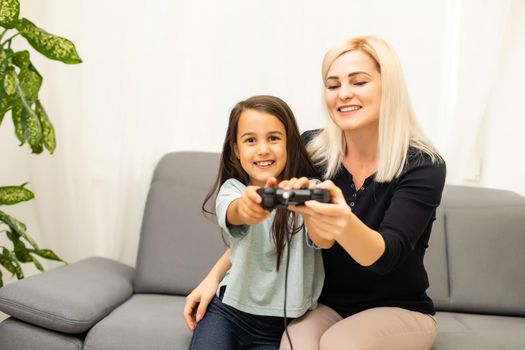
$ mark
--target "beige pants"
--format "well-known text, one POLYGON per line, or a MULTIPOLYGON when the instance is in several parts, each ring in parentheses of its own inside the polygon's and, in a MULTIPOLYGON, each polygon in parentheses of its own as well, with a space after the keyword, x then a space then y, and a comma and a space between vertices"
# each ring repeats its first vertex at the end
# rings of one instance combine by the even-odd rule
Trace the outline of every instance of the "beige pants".
MULTIPOLYGON (((395 307, 381 307, 369 309, 344 319, 332 309, 323 304, 316 309, 295 320, 289 325, 288 330, 294 350, 415 350, 427 350, 431 348, 437 332, 437 323, 435 318, 429 315, 395 307)), ((281 341, 280 350, 290 350, 288 338, 285 333, 281 341)))

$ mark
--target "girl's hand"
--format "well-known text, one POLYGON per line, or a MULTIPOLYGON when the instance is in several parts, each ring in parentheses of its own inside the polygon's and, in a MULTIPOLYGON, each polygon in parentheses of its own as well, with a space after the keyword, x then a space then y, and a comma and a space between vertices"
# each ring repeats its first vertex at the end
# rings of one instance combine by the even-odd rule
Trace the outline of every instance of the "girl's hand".
POLYGON ((316 201, 307 201, 304 206, 290 206, 290 210, 301 213, 303 217, 309 233, 316 242, 315 236, 327 242, 333 243, 336 240, 347 230, 354 215, 345 200, 341 190, 331 181, 328 180, 316 186, 317 187, 329 190, 332 203, 323 203, 316 201))
MULTIPOLYGON (((257 192, 258 186, 248 186, 240 198, 232 202, 232 210, 228 209, 228 223, 235 225, 252 225, 258 223, 267 218, 270 214, 270 212, 266 210, 261 206, 262 198, 257 192)), ((265 182, 265 187, 275 187, 277 183, 276 177, 271 177, 265 182)))
POLYGON ((286 189, 292 189, 311 188, 315 188, 315 185, 309 181, 310 180, 306 177, 296 178, 295 177, 288 180, 284 180, 279 183, 277 187, 279 188, 286 189))
POLYGON ((256 191, 259 187, 255 186, 248 186, 244 192, 241 196, 237 201, 236 211, 239 219, 242 224, 248 225, 252 225, 258 223, 267 218, 270 214, 267 210, 263 209, 261 205, 262 198, 260 196, 256 191))
POLYGON ((190 330, 194 331, 197 323, 203 318, 209 304, 215 295, 218 288, 219 282, 208 275, 186 298, 186 301, 183 313, 185 323, 190 330))

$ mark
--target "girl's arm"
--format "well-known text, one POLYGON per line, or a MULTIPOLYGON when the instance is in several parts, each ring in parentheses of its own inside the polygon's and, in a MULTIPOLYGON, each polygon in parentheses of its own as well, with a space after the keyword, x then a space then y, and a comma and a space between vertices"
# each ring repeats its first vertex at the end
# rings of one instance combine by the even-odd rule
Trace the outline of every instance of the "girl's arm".
POLYGON ((239 199, 234 199, 228 207, 226 215, 226 220, 229 225, 253 225, 267 218, 270 214, 267 210, 263 209, 260 204, 262 200, 258 193, 255 191, 259 188, 255 186, 248 186, 239 199))
POLYGON ((192 332, 195 328, 197 323, 201 320, 205 313, 210 302, 216 293, 219 284, 222 279, 231 266, 230 255, 230 249, 229 247, 213 267, 208 274, 194 290, 187 296, 183 314, 186 325, 192 332))

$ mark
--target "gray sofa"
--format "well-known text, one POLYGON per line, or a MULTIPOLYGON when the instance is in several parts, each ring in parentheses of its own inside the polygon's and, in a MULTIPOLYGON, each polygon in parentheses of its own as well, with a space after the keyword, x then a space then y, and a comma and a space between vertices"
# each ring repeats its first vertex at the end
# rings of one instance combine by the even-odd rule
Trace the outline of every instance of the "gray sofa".
MULTIPOLYGON (((0 323, 0 350, 39 350, 84 349, 94 350, 187 349, 191 335, 184 325, 182 314, 185 297, 202 278, 225 249, 218 228, 201 214, 200 205, 215 176, 219 159, 216 153, 179 152, 166 155, 158 164, 153 177, 144 213, 136 269, 106 258, 91 258, 10 284, 0 289, 0 310, 12 316, 0 323)), ((430 247, 426 259, 431 284, 430 293, 438 308, 439 333, 433 350, 525 349, 525 226, 525 198, 509 191, 453 186, 447 186, 434 224, 430 247)))

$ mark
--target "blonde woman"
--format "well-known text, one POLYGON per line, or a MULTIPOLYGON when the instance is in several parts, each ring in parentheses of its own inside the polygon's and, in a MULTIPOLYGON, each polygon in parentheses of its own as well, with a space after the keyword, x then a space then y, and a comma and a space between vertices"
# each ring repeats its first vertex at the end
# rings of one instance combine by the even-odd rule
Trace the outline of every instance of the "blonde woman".
MULTIPOLYGON (((330 190, 333 203, 325 204, 313 201, 292 209, 302 214, 309 233, 315 242, 322 242, 325 280, 318 307, 292 322, 281 342, 281 349, 307 350, 367 349, 371 350, 430 349, 437 333, 433 303, 426 293, 429 284, 423 261, 437 207, 440 202, 446 174, 445 163, 420 128, 414 116, 399 60, 393 49, 382 39, 373 36, 350 38, 327 52, 323 60, 322 75, 328 118, 324 130, 306 132, 304 137, 310 157, 317 166, 320 177, 326 179, 320 186, 330 190)), ((214 275, 228 264, 226 253, 202 284, 188 297, 186 314, 191 308, 203 312, 209 292, 205 287, 213 283, 214 275)), ((299 187, 306 184, 305 178, 281 182, 280 187, 299 187)))

